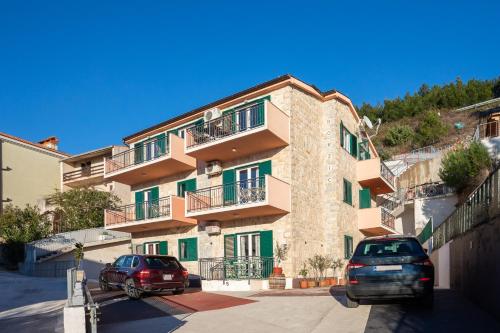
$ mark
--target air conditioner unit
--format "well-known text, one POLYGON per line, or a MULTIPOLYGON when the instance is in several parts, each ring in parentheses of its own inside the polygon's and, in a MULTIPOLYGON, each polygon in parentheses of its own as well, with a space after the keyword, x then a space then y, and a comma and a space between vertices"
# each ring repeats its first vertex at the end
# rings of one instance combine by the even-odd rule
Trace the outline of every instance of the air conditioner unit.
POLYGON ((219 235, 221 233, 220 228, 220 226, 214 225, 210 225, 205 227, 205 231, 206 231, 208 235, 219 235))
POLYGON ((213 108, 204 112, 204 121, 207 122, 217 118, 221 117, 222 113, 221 112, 218 108, 213 108))
POLYGON ((210 161, 206 163, 205 169, 205 173, 210 176, 215 175, 222 173, 222 169, 221 162, 217 160, 213 160, 215 161, 210 161))

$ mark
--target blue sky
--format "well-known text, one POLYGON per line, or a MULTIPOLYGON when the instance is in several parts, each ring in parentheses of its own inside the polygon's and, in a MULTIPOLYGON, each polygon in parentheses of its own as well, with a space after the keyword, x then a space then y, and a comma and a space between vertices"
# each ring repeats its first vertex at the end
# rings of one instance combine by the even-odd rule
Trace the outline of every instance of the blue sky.
POLYGON ((349 96, 354 103, 382 101, 417 89, 421 83, 437 84, 449 82, 459 76, 465 81, 471 78, 488 79, 500 76, 500 1, 494 1, 296 1, 198 1, 0 1, 0 131, 35 141, 51 135, 60 137, 60 150, 76 153, 112 144, 120 144, 122 137, 217 99, 284 74, 289 73, 324 90, 335 88, 349 96))

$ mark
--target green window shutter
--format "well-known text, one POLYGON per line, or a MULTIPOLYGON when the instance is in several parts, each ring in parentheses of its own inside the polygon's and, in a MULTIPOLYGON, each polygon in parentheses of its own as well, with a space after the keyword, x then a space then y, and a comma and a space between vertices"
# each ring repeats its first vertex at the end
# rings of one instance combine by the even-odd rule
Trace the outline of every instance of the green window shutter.
POLYGON ((340 124, 340 146, 343 147, 344 147, 344 129, 342 121, 340 124))
POLYGON ((142 191, 137 191, 139 192, 135 192, 135 218, 136 220, 140 220, 144 219, 144 192, 142 191))
POLYGON ((351 257, 353 250, 353 238, 350 236, 344 235, 344 257, 345 259, 349 259, 351 257))
POLYGON ((147 206, 148 210, 148 216, 152 218, 158 217, 160 212, 159 207, 159 187, 155 187, 151 189, 151 197, 150 201, 147 206))
POLYGON ((185 197, 185 192, 188 191, 192 192, 196 191, 197 187, 196 182, 196 178, 192 178, 194 179, 190 179, 178 182, 177 185, 177 196, 181 197, 185 197))
POLYGON ((259 176, 262 177, 265 175, 272 175, 272 162, 273 161, 269 160, 267 161, 266 161, 259 163, 259 176))
POLYGON ((155 157, 161 156, 165 154, 166 152, 166 138, 165 133, 163 133, 155 137, 156 141, 155 153, 155 157))
POLYGON ((235 234, 231 234, 229 235, 225 235, 224 238, 224 257, 237 257, 237 245, 236 236, 235 234))
POLYGON ((344 202, 349 203, 347 204, 352 204, 352 186, 350 182, 344 179, 343 183, 344 187, 343 198, 344 202))
POLYGON ((144 158, 144 145, 141 141, 141 143, 138 143, 134 144, 134 162, 135 164, 139 164, 143 162, 144 158))
POLYGON ((160 241, 159 244, 159 254, 162 255, 167 255, 168 253, 168 245, 167 241, 160 241))
POLYGON ((261 231, 260 234, 260 255, 263 257, 273 257, 273 234, 272 230, 267 230, 269 231, 261 231))
POLYGON ((180 239, 179 238, 178 243, 179 261, 194 261, 198 260, 197 238, 195 236, 194 238, 180 239), (181 252, 183 245, 185 248, 185 253, 181 252))
MULTIPOLYGON (((262 257, 273 258, 273 233, 271 229, 267 231, 260 231, 260 256, 262 257)), ((262 273, 263 277, 267 278, 271 275, 274 264, 274 259, 266 259, 263 262, 263 269, 262 273)))
POLYGON ((235 200, 235 194, 236 184, 235 186, 236 173, 234 169, 229 169, 231 170, 224 170, 222 175, 223 185, 223 195, 224 205, 230 205, 234 204, 235 200))
POLYGON ((368 188, 364 189, 360 189, 359 192, 359 201, 360 209, 369 208, 371 208, 371 200, 370 189, 368 188))
POLYGON ((357 158, 357 137, 355 135, 351 134, 350 136, 351 140, 350 145, 350 151, 351 155, 357 158))

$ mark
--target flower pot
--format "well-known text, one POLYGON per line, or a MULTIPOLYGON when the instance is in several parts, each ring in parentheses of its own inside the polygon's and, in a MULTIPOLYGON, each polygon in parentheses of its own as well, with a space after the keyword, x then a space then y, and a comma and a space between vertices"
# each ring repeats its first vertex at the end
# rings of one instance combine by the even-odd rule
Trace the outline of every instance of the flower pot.
POLYGON ((345 285, 345 281, 344 278, 339 278, 338 281, 338 285, 341 286, 345 285))
POLYGON ((332 286, 336 286, 337 284, 337 279, 333 277, 331 278, 330 279, 330 285, 332 286))
POLYGON ((320 280, 319 285, 321 287, 327 287, 329 285, 329 281, 325 279, 321 279, 323 280, 320 280))
POLYGON ((277 276, 279 276, 283 274, 283 269, 280 267, 274 267, 273 270, 273 274, 277 276))
POLYGON ((314 288, 316 285, 316 281, 312 280, 308 280, 307 283, 308 283, 308 287, 310 288, 314 288))
POLYGON ((280 275, 273 275, 269 277, 269 288, 272 289, 285 289, 286 283, 286 279, 284 275, 282 274, 280 275))
POLYGON ((301 279, 303 280, 300 280, 300 288, 303 289, 307 288, 309 287, 309 283, 307 282, 310 282, 305 279, 301 279))

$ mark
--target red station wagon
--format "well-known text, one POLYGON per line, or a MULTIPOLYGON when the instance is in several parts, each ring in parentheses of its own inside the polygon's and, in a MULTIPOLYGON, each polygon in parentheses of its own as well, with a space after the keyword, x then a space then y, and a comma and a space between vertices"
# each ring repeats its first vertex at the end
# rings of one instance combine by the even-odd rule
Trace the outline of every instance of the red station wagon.
POLYGON ((106 264, 105 268, 100 271, 99 281, 101 290, 108 291, 115 287, 123 289, 130 298, 137 299, 141 297, 144 293, 150 292, 171 291, 175 294, 181 294, 188 285, 188 272, 175 257, 170 256, 152 255, 123 255, 116 260, 113 264, 106 264))

